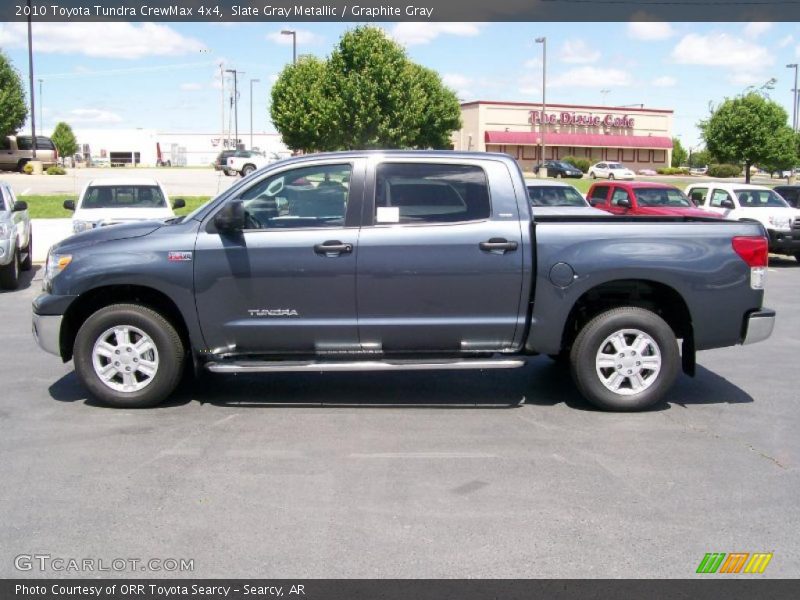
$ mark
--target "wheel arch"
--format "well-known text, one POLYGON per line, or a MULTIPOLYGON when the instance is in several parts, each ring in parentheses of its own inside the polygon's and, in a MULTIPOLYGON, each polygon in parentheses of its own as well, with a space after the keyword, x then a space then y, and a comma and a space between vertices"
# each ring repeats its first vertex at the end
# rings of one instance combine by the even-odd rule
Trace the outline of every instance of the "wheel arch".
POLYGON ((635 279, 617 279, 600 283, 585 291, 574 303, 569 312, 562 331, 561 345, 562 349, 570 348, 582 327, 599 314, 608 310, 625 306, 639 307, 652 311, 663 319, 682 342, 683 371, 690 375, 694 375, 694 333, 691 313, 685 300, 675 288, 667 284, 654 280, 637 278, 635 279))
POLYGON ((97 311, 112 304, 131 303, 147 307, 157 312, 170 322, 177 330, 185 349, 191 349, 189 333, 185 319, 177 305, 167 294, 151 287, 125 284, 96 287, 81 294, 68 308, 63 317, 59 338, 59 347, 62 360, 67 363, 72 357, 73 347, 78 330, 86 320, 97 311))

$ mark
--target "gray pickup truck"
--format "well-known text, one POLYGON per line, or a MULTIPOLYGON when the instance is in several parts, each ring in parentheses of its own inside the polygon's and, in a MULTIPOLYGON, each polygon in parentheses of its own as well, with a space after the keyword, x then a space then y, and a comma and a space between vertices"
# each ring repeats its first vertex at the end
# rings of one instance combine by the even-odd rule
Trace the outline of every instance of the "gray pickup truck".
POLYGON ((591 403, 609 410, 642 410, 664 398, 680 370, 693 375, 696 351, 761 341, 771 334, 776 313, 762 307, 768 244, 761 224, 688 217, 532 216, 523 175, 511 157, 498 154, 439 152, 363 152, 311 155, 285 160, 261 169, 185 217, 95 229, 69 238, 50 249, 44 276, 44 293, 33 302, 33 333, 42 349, 74 362, 78 376, 93 396, 113 406, 140 407, 158 404, 170 396, 189 362, 197 372, 244 373, 514 368, 538 353, 569 361, 576 386, 591 403))

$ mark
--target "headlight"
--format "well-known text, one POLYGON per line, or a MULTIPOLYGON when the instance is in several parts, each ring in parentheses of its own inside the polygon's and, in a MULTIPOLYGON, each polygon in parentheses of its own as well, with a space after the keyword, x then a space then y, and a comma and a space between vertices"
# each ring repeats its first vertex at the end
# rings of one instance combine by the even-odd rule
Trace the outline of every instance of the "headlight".
POLYGON ((64 254, 58 254, 48 253, 43 280, 43 285, 47 286, 52 280, 56 276, 68 266, 72 260, 72 255, 64 254))
POLYGON ((776 229, 791 229, 791 218, 782 216, 770 216, 768 219, 769 223, 776 229))
POLYGON ((92 229, 94 225, 93 222, 89 221, 73 220, 73 233, 79 233, 83 231, 92 229))

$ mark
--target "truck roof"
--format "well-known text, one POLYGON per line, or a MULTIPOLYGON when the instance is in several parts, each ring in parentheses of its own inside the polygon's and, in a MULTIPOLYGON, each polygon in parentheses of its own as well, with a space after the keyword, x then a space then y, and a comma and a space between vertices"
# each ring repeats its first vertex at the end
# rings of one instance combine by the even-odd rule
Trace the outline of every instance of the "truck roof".
POLYGON ((156 179, 148 177, 111 177, 109 178, 98 178, 90 180, 87 184, 87 187, 110 186, 124 186, 147 185, 151 185, 160 186, 160 184, 156 179))

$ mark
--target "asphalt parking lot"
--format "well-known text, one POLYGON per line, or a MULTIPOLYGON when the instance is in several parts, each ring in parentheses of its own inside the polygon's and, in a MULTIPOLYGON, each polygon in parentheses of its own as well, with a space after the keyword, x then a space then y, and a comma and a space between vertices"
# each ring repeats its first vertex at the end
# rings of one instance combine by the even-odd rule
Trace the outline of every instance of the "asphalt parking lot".
MULTIPOLYGON (((800 263, 772 257, 766 304, 778 310, 776 332, 766 343, 700 353, 697 378, 681 376, 666 405, 642 414, 608 414, 591 409, 576 393, 566 372, 543 357, 532 359, 526 368, 510 372, 287 375, 266 377, 208 376, 202 382, 182 384, 172 404, 142 411, 109 409, 88 401, 71 368, 36 348, 30 334, 30 302, 39 290, 40 269, 18 291, 0 294, 0 541, 0 577, 84 576, 88 574, 14 570, 14 557, 24 553, 79 558, 194 559, 193 577, 409 578, 414 577, 691 577, 706 552, 774 552, 774 557, 762 577, 800 577, 800 410, 800 309, 800 263)), ((176 576, 151 571, 145 576, 176 576)), ((143 576, 138 571, 112 575, 143 576)))

